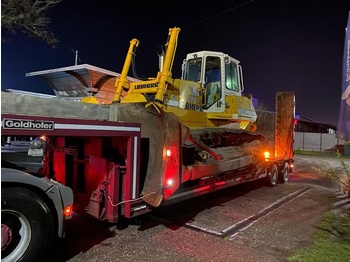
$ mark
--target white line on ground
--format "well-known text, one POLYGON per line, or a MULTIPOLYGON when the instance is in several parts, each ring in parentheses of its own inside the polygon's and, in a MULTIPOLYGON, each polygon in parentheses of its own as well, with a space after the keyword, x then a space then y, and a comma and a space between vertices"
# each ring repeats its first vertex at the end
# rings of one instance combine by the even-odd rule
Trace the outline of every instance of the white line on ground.
MULTIPOLYGON (((235 236, 244 231, 250 227, 262 218, 263 218, 274 212, 282 207, 287 204, 311 190, 312 189, 308 189, 307 191, 301 193, 299 193, 305 189, 301 189, 299 190, 294 192, 276 201, 263 209, 256 214, 253 215, 245 219, 240 222, 239 223, 241 223, 263 212, 272 206, 277 204, 283 201, 287 198, 294 196, 292 195, 297 195, 285 203, 275 209, 274 209, 267 213, 263 216, 254 220, 246 226, 245 227, 240 229, 236 232, 233 234, 229 236, 229 240, 233 240, 235 236)), ((223 232, 225 232, 230 229, 237 225, 238 223, 236 223, 236 224, 224 230, 223 232)))

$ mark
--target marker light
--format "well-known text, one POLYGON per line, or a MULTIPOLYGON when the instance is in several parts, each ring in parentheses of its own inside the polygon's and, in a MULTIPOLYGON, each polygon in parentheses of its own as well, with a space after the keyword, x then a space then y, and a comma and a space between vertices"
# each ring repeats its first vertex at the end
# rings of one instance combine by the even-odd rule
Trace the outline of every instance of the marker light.
POLYGON ((220 182, 216 182, 215 185, 217 186, 221 186, 226 184, 226 182, 224 181, 218 181, 220 182))
POLYGON ((71 205, 67 206, 66 206, 63 211, 63 213, 66 219, 68 219, 72 218, 73 208, 73 206, 71 205))
POLYGON ((270 157, 270 153, 267 151, 265 151, 264 154, 265 159, 269 159, 270 157))
POLYGON ((173 185, 174 181, 172 179, 168 179, 167 182, 167 186, 171 187, 173 185))

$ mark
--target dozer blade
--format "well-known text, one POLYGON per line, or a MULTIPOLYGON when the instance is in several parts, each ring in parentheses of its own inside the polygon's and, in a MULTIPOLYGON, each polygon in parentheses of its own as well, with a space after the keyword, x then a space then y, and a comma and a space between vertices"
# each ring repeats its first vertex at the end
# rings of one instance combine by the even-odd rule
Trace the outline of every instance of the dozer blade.
POLYGON ((189 134, 189 129, 182 125, 179 119, 175 114, 165 112, 155 104, 151 105, 144 103, 134 103, 132 104, 115 104, 111 105, 111 113, 112 121, 124 121, 141 123, 141 138, 149 141, 149 152, 143 152, 141 158, 146 159, 148 158, 146 175, 144 185, 142 190, 143 200, 153 206, 159 206, 164 197, 165 178, 169 172, 167 170, 169 165, 175 166, 171 173, 175 184, 171 186, 174 192, 179 186, 182 166, 179 158, 182 145, 189 134), (177 163, 173 165, 167 162, 165 153, 168 148, 174 148, 177 154, 176 159, 177 163))

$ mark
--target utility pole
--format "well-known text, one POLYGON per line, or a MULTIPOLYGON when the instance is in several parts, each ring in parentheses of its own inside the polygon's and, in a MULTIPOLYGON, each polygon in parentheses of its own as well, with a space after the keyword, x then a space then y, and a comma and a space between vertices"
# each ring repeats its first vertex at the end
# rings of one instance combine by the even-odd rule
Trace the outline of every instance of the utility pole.
POLYGON ((78 50, 75 50, 75 65, 77 65, 78 59, 78 50))

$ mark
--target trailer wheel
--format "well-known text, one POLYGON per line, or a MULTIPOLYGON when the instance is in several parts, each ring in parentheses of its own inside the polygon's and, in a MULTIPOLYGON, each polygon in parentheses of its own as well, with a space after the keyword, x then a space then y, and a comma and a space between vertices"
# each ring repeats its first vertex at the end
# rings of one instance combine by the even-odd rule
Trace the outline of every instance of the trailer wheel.
POLYGON ((279 171, 279 181, 282 183, 287 183, 289 179, 289 167, 288 163, 285 163, 282 170, 279 171))
POLYGON ((20 261, 40 261, 45 258, 43 252, 46 252, 52 240, 54 224, 52 215, 46 203, 36 194, 28 189, 17 187, 10 188, 1 188, 1 262, 20 261), (40 254, 41 259, 38 258, 40 254))
POLYGON ((273 165, 269 171, 269 173, 267 177, 267 182, 268 186, 269 186, 273 187, 277 185, 278 179, 278 169, 276 165, 273 165))

